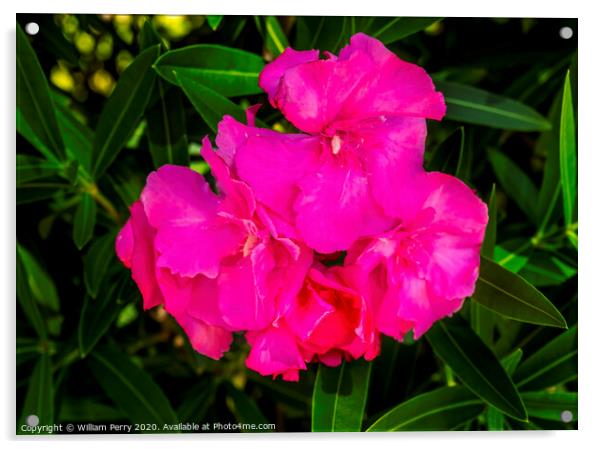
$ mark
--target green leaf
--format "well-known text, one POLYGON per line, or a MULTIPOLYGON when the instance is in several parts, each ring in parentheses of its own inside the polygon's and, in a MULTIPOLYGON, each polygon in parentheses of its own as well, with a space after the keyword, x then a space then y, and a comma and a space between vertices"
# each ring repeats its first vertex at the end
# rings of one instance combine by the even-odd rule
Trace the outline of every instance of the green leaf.
POLYGON ((518 273, 527 263, 533 250, 533 244, 530 238, 520 237, 519 238, 511 239, 495 245, 493 259, 501 266, 514 273, 518 273))
POLYGON ((312 431, 347 431, 361 431, 361 427, 368 393, 370 374, 372 364, 363 360, 357 360, 350 363, 343 361, 339 367, 332 368, 320 364, 315 382, 312 403, 312 431))
MULTIPOLYGON (((494 334, 495 316, 492 311, 485 308, 475 301, 470 301, 470 317, 471 327, 487 346, 492 347, 493 343, 494 334)), ((481 254, 485 256, 492 257, 494 252, 497 230, 497 213, 496 190, 496 185, 493 183, 488 204, 488 223, 486 229, 485 235, 481 249, 481 254)))
POLYGON ((163 42, 161 37, 158 33, 153 25, 151 20, 146 20, 144 23, 139 35, 139 47, 141 51, 146 50, 146 49, 159 44, 159 45, 163 46, 163 42))
POLYGON ((48 337, 47 328, 39 309, 37 301, 32 292, 28 279, 29 277, 24 266, 20 251, 19 252, 20 246, 17 242, 16 275, 16 289, 17 297, 25 315, 39 337, 45 341, 48 337))
POLYGON ((271 55, 275 57, 279 56, 290 45, 286 36, 276 17, 272 16, 267 16, 265 19, 265 40, 266 46, 271 55))
POLYGON ((132 287, 132 283, 129 272, 123 271, 119 277, 111 282, 110 286, 101 290, 97 298, 93 298, 89 296, 85 297, 78 325, 78 342, 81 358, 89 354, 102 336, 106 333, 117 317, 124 305, 132 300, 136 297, 137 291, 132 287))
MULTIPOLYGON (((249 397, 246 393, 238 389, 230 383, 228 381, 225 385, 229 396, 232 400, 234 409, 233 412, 239 422, 243 424, 268 424, 269 422, 257 405, 254 400, 249 397)), ((265 430, 257 430, 260 431, 267 431, 265 430)))
POLYGON ((122 421, 126 418, 123 413, 115 408, 87 398, 79 397, 75 398, 65 397, 61 401, 59 420, 62 422, 115 422, 122 421))
POLYGON ((519 274, 528 282, 537 287, 542 287, 558 285, 564 282, 568 279, 577 274, 577 268, 567 264, 561 259, 550 253, 536 252, 529 260, 525 266, 520 270, 519 274))
POLYGON ((54 391, 52 373, 52 366, 49 354, 42 354, 39 359, 34 368, 28 383, 29 385, 25 398, 22 413, 18 423, 18 430, 20 431, 22 425, 27 424, 27 416, 34 415, 38 417, 40 426, 55 424, 54 419, 54 391))
POLYGON ((58 101, 60 96, 54 93, 53 98, 57 119, 64 141, 68 155, 80 164, 84 168, 86 172, 90 172, 92 165, 92 143, 94 139, 94 133, 89 127, 76 117, 74 112, 66 105, 64 101, 58 101))
POLYGON ((497 208, 496 185, 493 183, 488 203, 488 223, 486 229, 485 235, 481 249, 481 255, 491 258, 493 257, 497 234, 497 208))
POLYGON ((210 376, 205 376, 193 387, 186 392, 186 397, 177 409, 177 416, 181 422, 202 422, 207 414, 209 409, 215 400, 216 388, 214 379, 210 376))
POLYGON ((526 411, 514 384, 493 353, 467 325, 461 324, 459 320, 447 320, 436 322, 426 335, 427 339, 440 359, 449 365, 457 376, 461 379, 464 385, 488 403, 505 413, 519 420, 527 420, 526 411))
POLYGON ((522 390, 537 390, 557 385, 564 382, 571 380, 577 377, 577 327, 575 325, 549 342, 525 360, 518 368, 514 376, 515 384, 522 390))
POLYGON ((16 169, 16 177, 17 187, 18 185, 42 179, 60 175, 62 169, 61 165, 54 161, 49 161, 40 157, 21 154, 16 154, 16 160, 17 164, 16 169))
POLYGON ((538 193, 534 184, 528 176, 507 156, 502 152, 492 149, 488 149, 487 154, 494 171, 497 179, 504 190, 516 203, 517 205, 533 223, 537 223, 537 218, 536 214, 537 208, 537 199, 538 193))
POLYGON ((114 248, 115 240, 115 233, 111 232, 95 240, 84 257, 83 263, 84 281, 88 294, 94 298, 96 298, 100 287, 108 268, 115 259, 115 252, 114 248))
POLYGON ((119 351, 115 345, 108 345, 101 348, 97 347, 90 355, 89 362, 92 374, 105 392, 133 423, 156 424, 160 427, 156 431, 162 431, 163 424, 176 424, 178 420, 169 401, 161 389, 148 374, 136 365, 125 355, 119 351))
POLYGON ((555 212, 561 210, 558 206, 561 190, 560 177, 559 146, 558 131, 560 124, 560 112, 562 101, 562 95, 557 95, 555 98, 548 115, 548 119, 553 125, 552 129, 542 133, 536 143, 535 152, 537 154, 546 155, 543 178, 541 186, 539 190, 537 202, 537 222, 539 229, 543 232, 549 223, 555 223, 554 217, 555 212))
POLYGON ((239 96, 259 93, 263 92, 258 85, 258 77, 264 65, 263 60, 257 55, 238 49, 209 44, 198 44, 167 52, 158 59, 154 66, 158 74, 168 81, 174 84, 181 84, 178 80, 184 77, 191 79, 197 84, 201 85, 226 97, 239 96))
POLYGON ((150 69, 159 54, 159 44, 142 51, 131 64, 125 70, 121 75, 114 90, 103 109, 99 119, 93 143, 93 174, 97 180, 113 161, 124 146, 137 125, 139 120, 143 113, 149 100, 155 78, 155 72, 150 69))
POLYGON ((435 83, 437 87, 444 95, 447 108, 446 119, 497 128, 520 131, 542 131, 550 129, 550 124, 546 119, 533 109, 517 101, 476 88, 458 83, 453 82, 436 80, 435 83))
POLYGON ((318 49, 325 51, 336 52, 341 44, 343 34, 348 18, 339 16, 331 17, 303 16, 297 18, 296 25, 297 28, 295 49, 301 50, 306 49, 318 49))
POLYGON ((577 421, 578 417, 578 394, 575 392, 556 392, 550 393, 543 391, 539 392, 525 392, 520 394, 531 417, 545 419, 547 420, 562 421, 562 414, 568 410, 572 416, 572 421, 577 421))
POLYGON ((368 432, 387 431, 437 431, 452 430, 465 423, 477 417, 482 411, 485 403, 463 386, 455 386, 453 387, 445 387, 416 396, 400 404, 382 416, 367 429, 368 432))
POLYGON ((222 21, 224 16, 222 15, 207 15, 206 18, 208 24, 213 31, 216 31, 222 21))
POLYGON ((168 164, 188 166, 189 162, 188 144, 184 111, 182 104, 180 91, 159 79, 154 88, 158 91, 158 101, 146 111, 147 124, 147 133, 149 145, 155 168, 168 164))
MULTIPOLYGON (((192 78, 185 74, 178 74, 177 78, 183 91, 197 111, 212 131, 217 132, 217 124, 222 120, 224 115, 230 115, 240 122, 246 122, 245 113, 242 108, 223 96, 199 83, 192 78)), ((260 120, 256 120, 256 126, 266 126, 260 120)))
POLYGON ((472 299, 487 308, 507 318, 528 323, 557 327, 566 328, 566 322, 563 316, 545 296, 521 277, 504 268, 486 257, 482 257, 481 260, 479 276, 472 299))
POLYGON ((402 39, 425 29, 443 19, 439 18, 419 17, 396 17, 394 18, 377 18, 373 23, 368 34, 375 38, 379 39, 383 44, 387 45, 402 39))
POLYGON ((17 249, 24 268, 24 273, 27 277, 27 281, 31 292, 37 301, 44 306, 55 312, 59 312, 60 304, 58 294, 54 283, 52 279, 46 272, 35 258, 22 246, 17 243, 17 249))
POLYGON ((96 221, 96 217, 97 209, 95 201, 91 194, 87 193, 84 193, 75 213, 73 231, 73 240, 78 249, 82 249, 92 237, 96 221))
MULTIPOLYGON (((25 121, 33 133, 49 153, 44 155, 50 159, 54 158, 60 160, 65 159, 65 150, 63 140, 59 130, 49 89, 45 75, 34 51, 21 27, 17 25, 17 107, 21 112, 21 120, 25 121)), ((20 119, 17 115, 17 129, 21 129, 20 119)))
MULTIPOLYGON (((505 420, 504 416, 497 408, 489 406, 486 413, 488 430, 499 431, 504 430, 504 424, 505 420)), ((522 350, 520 348, 515 351, 503 359, 501 363, 503 367, 510 377, 511 377, 519 364, 523 354, 522 350)))
POLYGON ((426 167, 427 171, 437 171, 450 174, 454 174, 459 166, 464 145, 465 136, 464 127, 459 127, 448 136, 433 152, 426 167))
POLYGON ((571 91, 570 72, 567 72, 564 85, 560 122, 559 150, 560 152, 560 174, 563 197, 563 207, 565 224, 567 227, 572 224, 574 220, 577 182, 576 178, 577 174, 577 163, 576 144, 575 123, 571 91))

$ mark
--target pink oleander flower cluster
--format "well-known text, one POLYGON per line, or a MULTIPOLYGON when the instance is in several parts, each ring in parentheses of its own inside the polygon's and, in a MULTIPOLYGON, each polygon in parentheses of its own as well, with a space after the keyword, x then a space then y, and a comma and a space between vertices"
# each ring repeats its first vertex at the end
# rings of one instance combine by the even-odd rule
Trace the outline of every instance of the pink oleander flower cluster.
POLYGON ((116 240, 116 252, 141 290, 145 309, 161 305, 179 322, 198 352, 218 360, 230 347, 233 332, 243 332, 250 346, 246 366, 264 375, 281 376, 286 380, 298 380, 300 370, 315 361, 331 366, 362 357, 369 361, 379 354, 381 333, 400 340, 411 330, 417 339, 436 321, 457 311, 473 292, 478 273, 480 248, 488 218, 486 205, 459 179, 442 173, 423 171, 423 158, 426 135, 426 119, 440 120, 445 114, 445 101, 423 69, 398 58, 377 40, 357 33, 338 56, 328 53, 321 59, 318 50, 296 51, 289 48, 262 71, 258 82, 272 104, 301 132, 290 135, 254 126, 255 106, 247 111, 247 125, 226 115, 219 124, 215 151, 208 138, 204 138, 201 153, 211 169, 219 192, 215 194, 202 176, 189 168, 167 165, 150 174, 139 199, 131 206, 131 216, 116 240), (328 266, 327 261, 345 255, 342 265, 328 266))

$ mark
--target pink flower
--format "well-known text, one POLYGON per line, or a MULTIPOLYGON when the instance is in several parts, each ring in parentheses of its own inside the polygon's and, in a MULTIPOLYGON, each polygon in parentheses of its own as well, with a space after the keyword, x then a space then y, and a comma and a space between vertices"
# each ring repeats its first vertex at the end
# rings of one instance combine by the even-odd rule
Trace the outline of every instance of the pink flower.
POLYGON ((319 361, 329 366, 338 366, 343 359, 349 360, 361 357, 371 361, 380 352, 380 337, 374 326, 374 321, 367 300, 353 287, 354 269, 340 266, 328 268, 316 263, 308 272, 301 290, 288 304, 282 304, 281 317, 270 327, 258 332, 247 332, 247 339, 251 347, 251 351, 246 363, 248 367, 257 371, 263 375, 281 376, 286 380, 298 380, 299 370, 306 369, 306 362, 319 361))
POLYGON ((309 271, 303 287, 284 316, 287 325, 296 336, 307 361, 317 359, 330 366, 339 365, 343 357, 348 360, 363 356, 369 361, 378 355, 380 348, 380 340, 375 328, 368 302, 353 286, 354 274, 350 268, 337 266, 329 268, 316 264, 309 271))
POLYGON ((209 141, 205 139, 202 153, 212 169, 221 193, 215 195, 201 175, 187 168, 167 165, 160 168, 149 176, 140 200, 132 206, 132 216, 121 232, 116 243, 117 253, 126 266, 131 267, 133 277, 143 294, 145 309, 163 303, 166 310, 178 320, 199 352, 218 359, 229 346, 232 331, 260 330, 270 325, 276 319, 279 302, 287 302, 299 289, 312 260, 311 251, 287 238, 278 237, 266 213, 255 202, 253 194, 246 184, 231 178, 228 168, 212 151, 209 141))
POLYGON ((393 223, 389 216, 396 196, 405 195, 412 183, 411 178, 421 172, 426 131, 425 118, 441 119, 446 111, 442 95, 434 90, 433 82, 422 68, 399 59, 378 41, 363 34, 356 34, 337 57, 329 53, 326 60, 319 59, 318 51, 298 52, 289 48, 260 74, 260 86, 265 90, 272 105, 280 109, 286 118, 306 134, 285 134, 243 125, 227 116, 220 124, 217 140, 219 154, 234 168, 238 177, 249 184, 259 200, 276 216, 312 248, 323 253, 345 250, 359 237, 373 235, 387 230, 393 223))
POLYGON ((383 333, 401 341, 404 334, 413 329, 414 337, 418 338, 428 330, 434 322, 459 310, 465 298, 473 293, 478 273, 481 245, 488 219, 486 206, 469 188, 456 178, 442 173, 432 172, 416 178, 414 195, 407 197, 399 197, 396 205, 399 221, 393 229, 379 236, 358 241, 349 251, 344 264, 356 267, 361 274, 357 281, 365 295, 370 298, 376 314, 376 327, 383 333))

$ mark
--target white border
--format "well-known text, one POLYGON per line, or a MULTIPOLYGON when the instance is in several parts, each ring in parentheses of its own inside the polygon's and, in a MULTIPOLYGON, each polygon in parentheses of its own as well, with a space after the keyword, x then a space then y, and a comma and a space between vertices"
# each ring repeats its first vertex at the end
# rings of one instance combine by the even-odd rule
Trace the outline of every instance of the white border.
POLYGON ((309 445, 341 443, 350 448, 363 448, 376 444, 380 447, 425 447, 466 448, 486 445, 488 449, 539 445, 548 448, 563 447, 599 447, 601 398, 600 325, 602 299, 599 285, 602 248, 600 244, 601 222, 600 177, 602 147, 596 132, 601 129, 600 120, 602 69, 599 56, 600 16, 590 2, 505 0, 491 2, 460 0, 401 2, 382 0, 331 2, 320 0, 304 0, 300 2, 287 2, 283 0, 239 1, 147 0, 126 2, 122 0, 61 0, 57 1, 3 0, 1 13, 4 63, 0 72, 0 85, 3 90, 0 126, 4 144, 0 151, 2 201, 3 209, 0 238, 2 302, 4 364, 1 373, 4 404, 0 408, 0 424, 3 436, 11 446, 15 443, 14 337, 15 295, 14 275, 15 233, 14 153, 15 141, 14 109, 15 99, 15 12, 43 13, 72 12, 84 13, 203 14, 342 15, 528 17, 579 17, 579 23, 579 194, 580 247, 579 262, 580 319, 579 342, 579 432, 415 433, 367 435, 336 434, 212 435, 155 436, 57 437, 20 438, 19 447, 41 444, 54 447, 82 445, 97 447, 123 442, 129 446, 135 443, 164 448, 166 443, 196 447, 258 445, 267 448, 305 448, 309 445))

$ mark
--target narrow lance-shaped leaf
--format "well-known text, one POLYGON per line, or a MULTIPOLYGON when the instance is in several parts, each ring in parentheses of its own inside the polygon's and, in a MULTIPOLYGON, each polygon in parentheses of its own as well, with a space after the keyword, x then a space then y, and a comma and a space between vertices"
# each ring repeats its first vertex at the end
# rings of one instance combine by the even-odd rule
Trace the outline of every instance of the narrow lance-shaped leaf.
POLYGON ((562 91, 554 100, 549 112, 548 117, 553 126, 552 129, 542 133, 536 143, 535 154, 546 154, 543 178, 541 186, 539 190, 537 202, 537 222, 540 232, 544 232, 548 224, 556 222, 555 216, 561 209, 558 205, 561 198, 560 167, 559 145, 558 132, 560 124, 560 113, 562 101, 562 91))
POLYGON ((537 218, 536 214, 537 208, 537 190, 533 182, 510 158, 500 151, 489 149, 487 155, 495 173, 497 179, 506 193, 515 201, 517 205, 533 223, 537 223, 537 218))
POLYGON ((312 431, 360 431, 367 399, 370 374, 372 364, 363 360, 357 360, 350 363, 343 361, 339 367, 331 368, 321 364, 318 369, 318 373, 315 382, 312 403, 312 431))
POLYGON ((95 201, 91 194, 86 192, 82 196, 81 200, 77 208, 74 219, 73 234, 73 240, 78 249, 82 249, 88 242, 92 236, 96 222, 96 217, 97 209, 95 201))
POLYGON ((121 275, 116 278, 110 278, 112 283, 105 282, 96 299, 87 296, 84 300, 79 321, 78 330, 78 343, 81 357, 83 357, 87 355, 101 338, 106 333, 117 317, 119 313, 125 304, 137 296, 137 290, 132 287, 132 281, 128 272, 122 271, 121 275))
POLYGON ((488 403, 496 407, 505 413, 519 420, 527 420, 526 411, 514 384, 493 353, 466 324, 457 318, 453 320, 442 320, 434 324, 426 335, 427 339, 435 351, 438 357, 450 366, 454 372, 462 381, 464 385, 488 403))
POLYGON ((297 18, 296 25, 296 39, 294 48, 299 50, 310 49, 320 49, 324 51, 336 52, 340 43, 347 17, 329 17, 303 16, 297 18))
POLYGON ((226 97, 254 94, 262 92, 258 85, 258 77, 264 65, 263 60, 259 56, 242 50, 211 44, 198 44, 167 52, 158 59, 154 66, 158 74, 166 80, 176 85, 180 84, 178 78, 186 77, 201 85, 226 97))
POLYGON ((463 386, 441 388, 415 397, 397 406, 379 418, 367 430, 368 432, 387 431, 439 431, 452 430, 465 423, 477 417, 482 411, 485 405, 483 401, 463 386))
MULTIPOLYGON (((234 409, 233 412, 240 423, 245 424, 268 424, 268 421, 255 402, 245 393, 241 391, 228 382, 226 386, 229 395, 232 400, 234 409)), ((266 429, 260 429, 265 431, 266 429)))
POLYGON ((223 19, 223 15, 207 15, 206 18, 208 24, 213 31, 217 30, 223 19))
POLYGON ((454 174, 459 164, 464 143, 464 127, 459 127, 454 131, 438 146, 434 150, 431 155, 428 163, 426 167, 428 171, 438 171, 450 174, 454 174))
POLYGON ((163 45, 163 41, 150 20, 146 20, 143 25, 139 35, 139 47, 141 51, 158 44, 163 45))
POLYGON ((577 374, 577 327, 573 326, 568 330, 564 332, 541 348, 525 360, 518 368, 514 376, 517 386, 523 390, 537 390, 556 385, 563 382, 576 378, 577 374))
POLYGON ((27 277, 27 281, 33 295, 39 303, 57 313, 60 307, 60 303, 56 287, 53 280, 46 272, 42 266, 31 253, 22 246, 17 243, 17 249, 27 277))
POLYGON ((101 283, 103 280, 108 268, 113 260, 115 260, 115 251, 114 247, 115 241, 115 233, 111 232, 95 240, 84 257, 83 263, 84 281, 88 294, 94 298, 97 296, 101 283))
MULTIPOLYGON (((245 113, 242 108, 231 101, 227 98, 197 82, 186 74, 178 74, 177 78, 183 91, 199 114, 210 128, 217 133, 217 124, 222 120, 224 115, 230 115, 240 122, 245 122, 246 118, 245 113)), ((261 121, 256 119, 256 126, 266 126, 261 121)))
POLYGON ((47 160, 36 156, 32 156, 24 154, 16 154, 16 178, 17 186, 21 184, 46 178, 50 178, 54 176, 58 176, 62 170, 62 166, 56 162, 47 160))
POLYGON ((486 257, 482 257, 479 276, 473 296, 474 301, 507 318, 534 324, 566 328, 566 322, 561 314, 545 296, 521 277, 504 268, 486 257))
POLYGON ((265 19, 265 39, 266 47, 273 57, 279 56, 289 46, 288 40, 276 17, 272 16, 267 16, 265 19))
POLYGON ((141 52, 121 75, 114 90, 102 111, 96 130, 93 146, 93 175, 97 178, 109 167, 123 147, 134 130, 147 105, 156 76, 151 67, 159 54, 159 45, 155 45, 141 52))
POLYGON ((189 157, 184 110, 182 105, 181 94, 179 90, 159 79, 155 85, 159 97, 155 104, 147 110, 146 116, 148 124, 147 131, 149 145, 155 168, 165 164, 171 164, 189 166, 189 157))
MULTIPOLYGON (((492 430, 497 431, 504 430, 504 425, 505 419, 503 414, 499 410, 494 407, 487 407, 487 422, 488 430, 492 430)), ((508 375, 512 376, 521 360, 523 353, 521 349, 518 349, 503 359, 501 363, 508 375)))
POLYGON ((521 396, 527 408, 530 417, 540 418, 542 419, 566 422, 567 417, 572 421, 577 421, 578 417, 578 394, 575 392, 551 392, 541 391, 539 392, 529 392, 521 393, 521 396))
MULTIPOLYGON (((493 341, 495 316, 492 311, 485 308, 475 301, 470 301, 470 318, 471 326, 475 332, 483 341, 487 345, 491 348, 493 341)), ((494 251, 497 231, 497 215, 496 192, 496 187, 493 183, 488 204, 488 220, 485 235, 481 249, 481 254, 491 257, 494 251)))
POLYGON ((476 88, 458 83, 453 82, 436 80, 435 83, 438 89, 444 94, 447 107, 446 118, 452 120, 503 129, 522 131, 542 131, 550 128, 549 122, 535 110, 517 101, 476 88))
POLYGON ((76 113, 68 106, 71 101, 68 97, 53 91, 51 94, 59 127, 64 140, 66 151, 69 157, 75 159, 80 166, 84 169, 86 173, 91 173, 92 153, 92 143, 94 139, 94 134, 92 130, 76 116, 76 113))
POLYGON ((574 218, 577 182, 576 178, 577 174, 577 163, 576 146, 575 123, 571 90, 570 73, 567 72, 564 85, 562 104, 561 109, 559 142, 560 154, 560 173, 563 197, 564 220, 567 227, 573 223, 574 218))
POLYGON ((181 422, 201 422, 205 417, 209 409, 215 400, 216 390, 216 381, 211 375, 207 375, 199 380, 191 389, 187 391, 186 397, 178 407, 176 412, 178 417, 181 422))
MULTIPOLYGON (((59 130, 46 78, 35 53, 21 27, 17 25, 17 107, 21 112, 22 118, 42 144, 41 148, 48 148, 48 153, 44 155, 50 159, 64 160, 66 154, 62 137, 59 130)), ((21 129, 18 118, 17 123, 17 129, 21 129)))
POLYGON ((50 355, 46 354, 42 354, 36 364, 31 375, 28 385, 29 385, 24 403, 21 417, 18 424, 18 430, 20 431, 22 425, 30 425, 27 419, 30 416, 36 416, 39 420, 37 425, 44 426, 55 424, 54 419, 54 390, 50 355))
POLYGON ((89 362, 92 374, 105 392, 119 407, 133 423, 158 424, 158 431, 162 431, 163 424, 174 424, 178 422, 177 418, 168 399, 160 388, 148 374, 136 365, 113 345, 109 345, 104 347, 95 349, 90 355, 89 362))
POLYGON ((368 31, 371 36, 378 39, 385 45, 395 42, 425 29, 443 19, 428 17, 397 17, 393 18, 378 18, 373 21, 371 26, 368 31))
POLYGON ((31 290, 28 280, 28 276, 20 255, 18 245, 17 249, 16 268, 16 288, 17 298, 26 317, 40 338, 46 340, 48 336, 46 326, 39 309, 38 304, 31 290))
POLYGON ((540 251, 535 253, 530 258, 527 264, 520 270, 519 274, 528 282, 534 286, 539 287, 558 285, 564 282, 568 279, 577 274, 577 269, 576 265, 569 265, 559 257, 559 253, 551 253, 547 251, 540 251))

